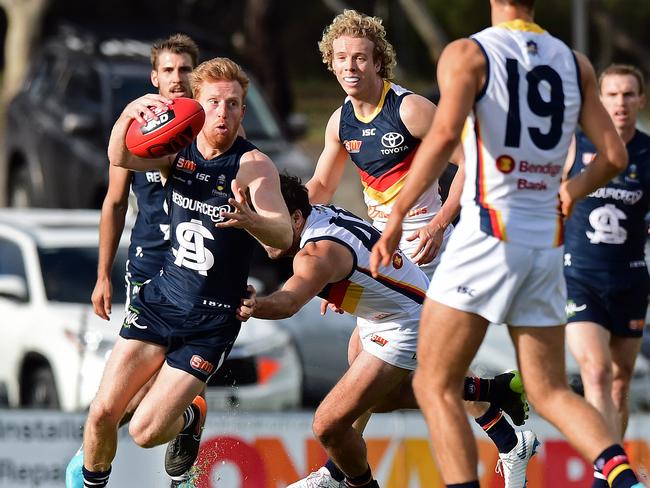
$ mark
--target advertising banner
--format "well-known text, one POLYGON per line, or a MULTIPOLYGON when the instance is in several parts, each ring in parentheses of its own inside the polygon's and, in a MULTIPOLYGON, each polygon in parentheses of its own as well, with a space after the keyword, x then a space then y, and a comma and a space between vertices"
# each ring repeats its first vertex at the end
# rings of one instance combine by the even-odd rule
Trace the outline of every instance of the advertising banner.
MULTIPOLYGON (((208 415, 198 461, 199 473, 197 487, 206 488, 283 488, 321 466, 327 457, 311 433, 312 412, 258 413, 234 413, 213 412, 208 415)), ((84 417, 56 412, 3 410, 0 414, 0 488, 60 488, 64 486, 65 466, 81 443, 84 417)), ((444 488, 429 444, 426 425, 418 411, 374 415, 366 430, 369 460, 381 488, 444 488)), ((533 417, 524 427, 536 432, 542 445, 528 466, 529 488, 588 488, 591 484, 592 466, 580 457, 548 423, 533 417)), ((163 469, 164 446, 143 450, 131 441, 127 428, 120 429, 118 449, 109 488, 160 488, 170 486, 163 469)), ((650 416, 632 416, 625 444, 634 466, 650 486, 650 416)), ((495 471, 498 455, 493 443, 474 425, 479 454, 479 473, 482 488, 503 487, 503 478, 495 471)))

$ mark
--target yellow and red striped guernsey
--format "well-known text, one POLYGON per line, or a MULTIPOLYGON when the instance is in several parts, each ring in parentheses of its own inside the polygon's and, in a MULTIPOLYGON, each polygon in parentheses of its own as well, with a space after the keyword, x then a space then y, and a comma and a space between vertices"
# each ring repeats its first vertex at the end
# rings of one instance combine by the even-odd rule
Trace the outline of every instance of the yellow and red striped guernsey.
POLYGON ((349 276, 338 282, 329 284, 319 295, 348 312, 364 319, 376 321, 400 314, 418 318, 429 282, 424 272, 398 250, 389 265, 380 267, 378 278, 373 278, 369 270, 370 253, 373 245, 379 238, 379 232, 369 223, 345 210, 337 207, 316 205, 308 218, 301 237, 300 248, 323 241, 335 242, 349 249, 352 255, 354 264, 349 276))
POLYGON ((558 247, 563 242, 563 223, 558 204, 558 194, 562 171, 571 139, 577 125, 582 99, 577 61, 570 48, 533 23, 514 21, 486 29, 470 37, 484 54, 486 71, 484 85, 478 94, 472 111, 469 115, 462 136, 466 159, 461 220, 501 240, 536 248, 558 247))
MULTIPOLYGON (((341 109, 339 124, 339 138, 358 170, 364 189, 364 199, 368 209, 368 216, 376 222, 385 223, 391 211, 396 198, 403 186, 420 140, 412 136, 402 121, 400 115, 400 108, 404 99, 413 93, 385 80, 381 99, 375 111, 367 117, 362 117, 356 113, 349 97, 345 101, 341 109)), ((420 227, 427 222, 439 211, 441 204, 437 183, 435 183, 418 200, 405 218, 405 226, 420 227)))

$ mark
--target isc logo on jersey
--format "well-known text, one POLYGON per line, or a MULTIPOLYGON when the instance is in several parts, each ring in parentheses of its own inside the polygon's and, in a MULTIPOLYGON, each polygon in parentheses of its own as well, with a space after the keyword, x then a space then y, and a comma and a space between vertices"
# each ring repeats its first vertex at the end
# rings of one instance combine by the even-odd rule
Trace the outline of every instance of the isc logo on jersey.
POLYGON ((174 110, 169 109, 165 109, 161 110, 159 109, 153 112, 159 117, 155 119, 146 120, 146 124, 141 127, 141 131, 142 135, 145 135, 156 130, 165 125, 175 118, 174 110))

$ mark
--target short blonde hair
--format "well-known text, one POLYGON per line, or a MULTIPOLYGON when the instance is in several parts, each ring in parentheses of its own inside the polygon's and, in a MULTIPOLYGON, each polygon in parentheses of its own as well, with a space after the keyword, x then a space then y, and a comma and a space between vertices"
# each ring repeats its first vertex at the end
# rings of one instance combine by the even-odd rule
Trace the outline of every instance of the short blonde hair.
POLYGON ((214 58, 201 63, 192 73, 190 79, 191 88, 195 98, 199 97, 201 84, 207 81, 220 81, 222 80, 239 82, 243 90, 243 100, 246 97, 249 83, 249 78, 240 66, 236 63, 228 58, 214 58))
POLYGON ((379 76, 389 80, 393 78, 393 71, 396 64, 396 55, 393 47, 386 38, 386 32, 381 18, 369 16, 354 10, 344 10, 342 14, 336 16, 331 24, 325 29, 321 40, 318 44, 322 57, 323 63, 327 65, 329 70, 332 71, 333 47, 333 41, 342 36, 348 36, 358 38, 365 38, 374 43, 373 56, 373 61, 380 61, 380 67, 379 76))

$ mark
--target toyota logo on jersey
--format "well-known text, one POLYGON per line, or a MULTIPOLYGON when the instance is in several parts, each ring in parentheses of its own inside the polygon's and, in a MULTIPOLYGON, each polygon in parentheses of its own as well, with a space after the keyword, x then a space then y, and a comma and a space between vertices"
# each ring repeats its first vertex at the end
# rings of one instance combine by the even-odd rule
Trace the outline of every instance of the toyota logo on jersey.
POLYGON ((394 132, 390 132, 383 135, 381 139, 382 145, 387 148, 394 148, 400 146, 404 141, 404 135, 394 132))

